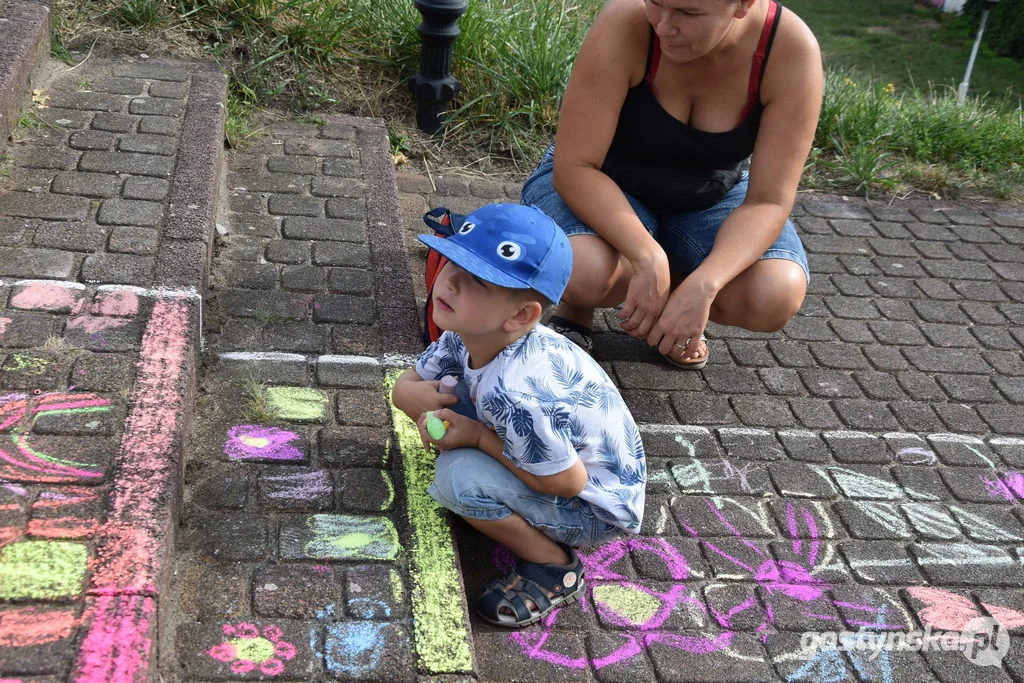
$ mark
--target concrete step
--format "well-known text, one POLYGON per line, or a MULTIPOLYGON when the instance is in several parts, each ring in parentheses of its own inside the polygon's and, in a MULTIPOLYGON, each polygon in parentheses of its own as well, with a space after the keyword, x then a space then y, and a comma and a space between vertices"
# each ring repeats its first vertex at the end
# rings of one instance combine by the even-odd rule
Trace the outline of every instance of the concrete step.
POLYGON ((18 114, 41 77, 40 68, 49 52, 51 23, 50 3, 19 0, 8 0, 0 5, 0 35, 4 36, 0 44, 0 154, 5 150, 8 136, 17 124, 18 114))
MULTIPOLYGON (((0 351, 2 428, 9 437, 0 460, 0 676, 86 681, 145 680, 149 674, 180 490, 180 452, 190 419, 200 338, 201 309, 213 232, 222 144, 227 79, 212 63, 99 54, 98 49, 80 66, 46 65, 52 79, 31 85, 36 93, 13 131, 0 183, 0 351)), ((28 70, 33 58, 25 56, 19 62, 28 70)))

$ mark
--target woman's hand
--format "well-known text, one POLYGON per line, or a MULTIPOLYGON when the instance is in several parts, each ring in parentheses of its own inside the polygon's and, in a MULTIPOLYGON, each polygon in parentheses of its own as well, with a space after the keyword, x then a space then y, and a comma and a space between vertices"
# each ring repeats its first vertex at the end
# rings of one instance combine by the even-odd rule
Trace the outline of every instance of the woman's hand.
POLYGON ((462 447, 479 448, 482 431, 487 428, 483 423, 464 416, 449 409, 439 409, 434 412, 435 417, 447 423, 447 428, 444 435, 441 439, 433 439, 426 430, 426 413, 422 414, 417 422, 424 448, 429 448, 434 445, 444 450, 462 447))
POLYGON ((705 282, 691 274, 671 294, 659 318, 653 326, 647 339, 650 346, 656 346, 660 353, 668 354, 685 359, 694 358, 694 354, 700 347, 700 340, 709 319, 711 306, 717 293, 705 282))
POLYGON ((657 247, 655 252, 648 257, 631 262, 634 271, 630 279, 625 300, 619 315, 623 330, 635 337, 646 337, 661 315, 670 291, 670 274, 667 256, 661 248, 657 247))

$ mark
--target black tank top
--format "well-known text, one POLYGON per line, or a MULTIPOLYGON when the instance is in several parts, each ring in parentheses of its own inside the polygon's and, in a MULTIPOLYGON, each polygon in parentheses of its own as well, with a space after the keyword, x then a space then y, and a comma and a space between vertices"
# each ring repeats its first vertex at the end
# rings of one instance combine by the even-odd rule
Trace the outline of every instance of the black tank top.
POLYGON ((713 205, 738 181, 742 164, 753 152, 763 108, 760 98, 760 85, 781 12, 777 0, 770 0, 768 12, 757 49, 753 58, 748 86, 748 100, 736 128, 723 132, 707 132, 680 121, 666 111, 656 99, 652 85, 661 55, 659 42, 652 26, 645 78, 627 92, 619 117, 617 127, 602 168, 624 191, 638 199, 652 210, 666 212, 703 209, 713 205))

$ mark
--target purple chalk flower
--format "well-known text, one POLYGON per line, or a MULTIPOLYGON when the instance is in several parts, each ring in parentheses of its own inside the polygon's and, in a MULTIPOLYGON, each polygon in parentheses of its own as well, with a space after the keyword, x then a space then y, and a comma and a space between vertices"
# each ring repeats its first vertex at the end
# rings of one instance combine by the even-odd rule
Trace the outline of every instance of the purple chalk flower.
POLYGON ((224 447, 225 454, 233 460, 254 460, 299 461, 304 459, 302 451, 290 443, 300 438, 297 433, 272 427, 265 427, 257 425, 240 425, 231 428, 228 432, 228 439, 224 447))

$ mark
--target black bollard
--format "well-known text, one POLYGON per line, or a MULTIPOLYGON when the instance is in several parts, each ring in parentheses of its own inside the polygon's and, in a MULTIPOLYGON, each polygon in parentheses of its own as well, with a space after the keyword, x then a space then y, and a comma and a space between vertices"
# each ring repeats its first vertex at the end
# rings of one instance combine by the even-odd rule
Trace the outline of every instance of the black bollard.
POLYGON ((425 19, 418 27, 422 46, 420 70, 410 81, 411 88, 418 101, 416 120, 418 127, 427 134, 434 134, 444 126, 449 102, 455 98, 459 90, 459 82, 451 75, 452 53, 453 43, 460 34, 456 19, 468 9, 468 0, 415 0, 414 5, 425 19))

